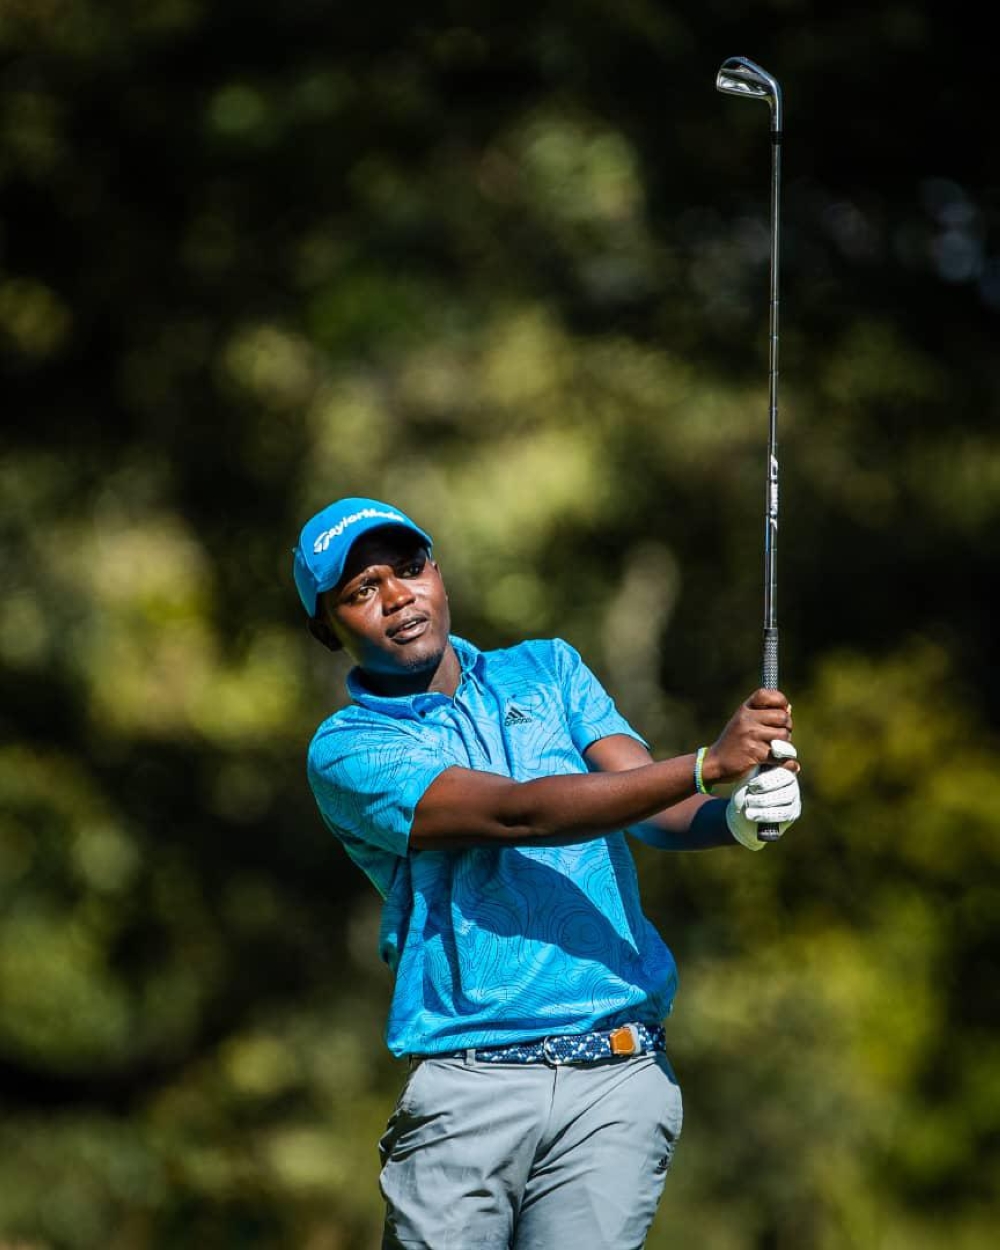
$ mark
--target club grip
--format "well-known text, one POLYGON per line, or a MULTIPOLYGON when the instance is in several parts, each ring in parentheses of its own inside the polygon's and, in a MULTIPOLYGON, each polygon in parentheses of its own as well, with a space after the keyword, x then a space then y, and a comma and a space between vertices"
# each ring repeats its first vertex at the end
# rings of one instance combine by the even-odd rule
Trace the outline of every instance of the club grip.
MULTIPOLYGON (((765 627, 763 636, 762 687, 766 689, 778 689, 778 627, 765 627)), ((757 826, 757 836, 761 841, 769 842, 778 841, 781 835, 776 824, 762 823, 757 826)), ((774 765, 766 765, 763 767, 771 767, 774 765)))

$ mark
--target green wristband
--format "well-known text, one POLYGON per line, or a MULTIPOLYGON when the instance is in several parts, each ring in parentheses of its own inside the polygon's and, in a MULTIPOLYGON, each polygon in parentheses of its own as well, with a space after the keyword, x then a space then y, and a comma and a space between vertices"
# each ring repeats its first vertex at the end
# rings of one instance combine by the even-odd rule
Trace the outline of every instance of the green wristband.
POLYGON ((703 777, 703 767, 704 761, 708 748, 704 746, 699 748, 696 754, 694 770, 695 789, 699 794, 710 795, 710 788, 706 787, 703 777))

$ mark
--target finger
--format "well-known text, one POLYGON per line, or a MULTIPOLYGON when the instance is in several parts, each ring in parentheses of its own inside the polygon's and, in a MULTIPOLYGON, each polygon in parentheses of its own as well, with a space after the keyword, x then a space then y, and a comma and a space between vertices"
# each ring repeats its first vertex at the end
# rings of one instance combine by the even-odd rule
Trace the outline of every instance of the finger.
POLYGON ((748 807, 744 815, 756 824, 768 823, 780 825, 794 822, 801 814, 798 805, 792 805, 778 807, 769 807, 762 809, 748 807))
POLYGON ((759 726, 785 730, 790 730, 791 719, 785 710, 775 708, 773 709, 757 709, 754 714, 754 723, 759 726))
POLYGON ((743 813, 750 819, 756 822, 766 822, 781 823, 793 821, 801 814, 801 799, 797 790, 793 793, 770 794, 749 796, 743 813))
POLYGON ((779 739, 774 739, 770 744, 771 754, 774 759, 781 761, 797 758, 797 750, 790 741, 779 739))
POLYGON ((801 811, 801 797, 797 794, 783 794, 777 796, 773 794, 758 796, 748 795, 744 808, 745 815, 755 821, 764 821, 771 820, 776 822, 797 817, 801 811))
POLYGON ((761 771, 750 781, 749 786, 750 793, 757 796, 775 793, 784 790, 797 790, 799 785, 797 775, 790 770, 785 768, 769 768, 761 771))
POLYGON ((757 710, 773 708, 779 708, 787 712, 791 706, 786 696, 779 690, 760 688, 747 699, 746 706, 757 710))
POLYGON ((801 810, 801 797, 796 787, 793 791, 772 792, 763 794, 748 794, 745 806, 745 814, 754 820, 769 819, 779 820, 793 818, 788 815, 793 812, 796 819, 801 810))
POLYGON ((771 741, 776 739, 787 740, 791 736, 779 716, 771 721, 761 718, 757 722, 747 726, 743 735, 746 740, 753 743, 755 747, 763 748, 765 754, 769 754, 771 741))

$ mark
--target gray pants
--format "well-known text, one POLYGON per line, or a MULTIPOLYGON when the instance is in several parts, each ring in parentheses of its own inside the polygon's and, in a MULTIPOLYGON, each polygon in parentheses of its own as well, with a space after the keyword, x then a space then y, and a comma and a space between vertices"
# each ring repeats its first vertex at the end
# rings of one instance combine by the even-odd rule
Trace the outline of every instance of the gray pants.
POLYGON ((427 1059, 414 1063, 380 1143, 382 1193, 388 1206, 382 1250, 405 1247, 432 1250, 640 1250, 654 1217, 683 1120, 680 1090, 666 1055, 659 1053, 579 1065, 487 1064, 461 1059, 427 1059))

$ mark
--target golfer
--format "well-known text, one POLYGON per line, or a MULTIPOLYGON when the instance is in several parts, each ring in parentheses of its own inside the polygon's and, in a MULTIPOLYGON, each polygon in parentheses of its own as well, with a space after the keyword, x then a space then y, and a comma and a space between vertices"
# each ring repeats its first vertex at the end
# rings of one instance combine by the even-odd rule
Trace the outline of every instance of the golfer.
POLYGON ((395 976, 385 1038, 391 1053, 408 1061, 408 1076, 379 1146, 386 1213, 383 1246, 451 1250, 635 1250, 644 1244, 682 1126, 681 1094, 665 1050, 664 1027, 677 984, 674 958, 642 910, 627 834, 667 851, 737 845, 758 851, 757 822, 774 823, 783 834, 801 809, 789 702, 781 692, 759 689, 738 707, 713 744, 658 762, 572 646, 556 637, 485 652, 452 633, 448 598, 429 535, 392 504, 350 497, 331 504, 305 523, 294 553, 294 577, 314 638, 354 661, 346 680, 351 702, 319 725, 308 751, 308 776, 320 815, 383 898, 379 952, 395 976), (736 783, 729 799, 708 795, 719 783, 736 783))

